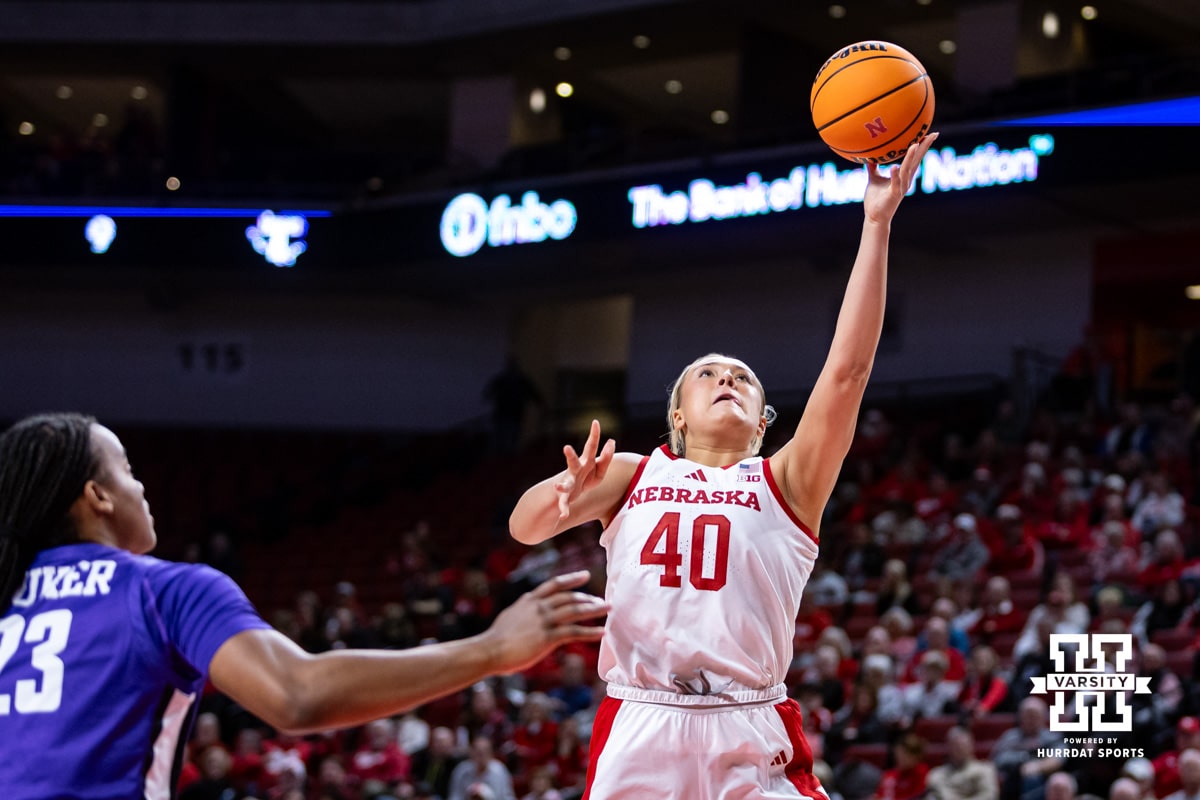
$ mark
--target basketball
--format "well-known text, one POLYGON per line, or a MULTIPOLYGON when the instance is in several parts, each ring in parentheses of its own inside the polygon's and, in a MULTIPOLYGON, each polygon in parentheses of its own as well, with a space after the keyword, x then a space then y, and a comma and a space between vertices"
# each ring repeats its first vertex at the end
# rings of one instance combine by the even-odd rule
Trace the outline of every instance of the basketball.
POLYGON ((815 127, 822 140, 839 155, 853 162, 883 164, 901 159, 909 146, 930 130, 934 112, 934 93, 931 80, 919 60, 902 47, 884 41, 863 41, 840 49, 823 64, 816 74, 810 97, 810 109, 815 127))

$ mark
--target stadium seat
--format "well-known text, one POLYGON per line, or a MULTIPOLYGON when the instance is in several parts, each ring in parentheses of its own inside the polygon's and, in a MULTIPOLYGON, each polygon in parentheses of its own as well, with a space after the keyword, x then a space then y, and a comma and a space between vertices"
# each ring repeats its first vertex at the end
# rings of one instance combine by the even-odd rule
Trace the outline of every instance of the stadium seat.
POLYGON ((1017 723, 1016 713, 998 713, 988 715, 973 721, 972 726, 972 732, 977 743, 987 741, 992 741, 999 738, 1004 732, 1014 727, 1017 723))
POLYGON ((957 724, 958 717, 950 715, 932 717, 925 717, 917 720, 913 726, 913 731, 928 742, 932 743, 944 741, 949 730, 957 724))
POLYGON ((860 761, 871 764, 881 769, 885 768, 888 758, 888 744, 855 744, 845 750, 842 757, 842 762, 855 761, 860 761))

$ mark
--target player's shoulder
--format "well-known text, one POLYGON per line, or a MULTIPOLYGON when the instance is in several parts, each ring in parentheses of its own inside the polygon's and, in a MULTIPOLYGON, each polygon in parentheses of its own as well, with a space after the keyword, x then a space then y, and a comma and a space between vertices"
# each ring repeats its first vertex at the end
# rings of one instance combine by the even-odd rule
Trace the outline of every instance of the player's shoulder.
POLYGON ((645 455, 627 451, 622 451, 614 453, 603 481, 604 485, 615 492, 623 492, 644 470, 649 457, 645 455))

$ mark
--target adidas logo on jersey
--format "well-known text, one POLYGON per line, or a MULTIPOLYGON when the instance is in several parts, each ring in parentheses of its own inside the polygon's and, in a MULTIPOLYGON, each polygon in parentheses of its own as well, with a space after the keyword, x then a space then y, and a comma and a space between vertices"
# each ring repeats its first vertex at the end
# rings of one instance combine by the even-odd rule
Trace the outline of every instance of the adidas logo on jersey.
POLYGON ((779 766, 786 765, 788 761, 785 751, 781 751, 776 756, 771 763, 772 766, 779 766))
POLYGON ((692 480, 696 480, 702 482, 708 482, 702 470, 697 470, 692 473, 685 475, 685 477, 692 480))

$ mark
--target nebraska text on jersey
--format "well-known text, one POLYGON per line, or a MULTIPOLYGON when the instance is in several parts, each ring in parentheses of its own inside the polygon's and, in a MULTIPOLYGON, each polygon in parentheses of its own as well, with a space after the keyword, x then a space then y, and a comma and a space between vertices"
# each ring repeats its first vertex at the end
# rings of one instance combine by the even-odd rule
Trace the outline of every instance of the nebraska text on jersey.
POLYGON ((651 486, 639 488, 631 493, 625 507, 629 509, 643 502, 670 502, 688 504, 733 504, 761 512, 761 507, 757 494, 751 491, 739 490, 713 490, 678 488, 667 486, 651 486))

